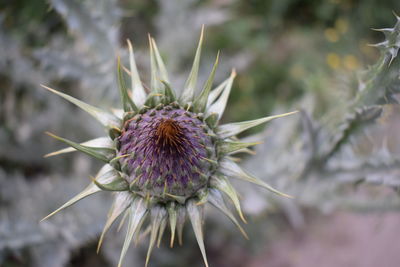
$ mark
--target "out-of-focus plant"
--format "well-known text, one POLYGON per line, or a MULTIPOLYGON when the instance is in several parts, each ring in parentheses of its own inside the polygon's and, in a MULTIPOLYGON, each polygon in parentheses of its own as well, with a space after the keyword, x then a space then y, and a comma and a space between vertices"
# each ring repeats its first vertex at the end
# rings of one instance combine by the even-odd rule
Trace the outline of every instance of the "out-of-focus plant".
MULTIPOLYGON (((262 161, 264 166, 255 170, 259 175, 264 174, 265 179, 282 183, 283 187, 297 197, 297 205, 329 211, 335 208, 351 208, 363 210, 386 209, 400 209, 400 201, 398 197, 400 165, 399 158, 399 146, 394 137, 399 130, 395 125, 399 118, 398 94, 400 89, 399 74, 399 63, 396 58, 400 45, 400 18, 396 15, 397 23, 391 28, 377 29, 385 34, 385 38, 381 43, 371 45, 380 49, 381 55, 376 63, 358 75, 357 91, 355 95, 341 96, 336 104, 329 109, 324 117, 315 114, 315 109, 319 107, 318 98, 306 94, 296 105, 304 106, 301 125, 294 121, 283 124, 276 123, 265 132, 268 139, 256 157, 259 161, 249 161, 245 164, 254 167, 262 161), (274 130, 274 134, 268 133, 274 130)), ((294 205, 285 201, 284 206, 294 205)), ((290 217, 295 217, 293 212, 290 217)))

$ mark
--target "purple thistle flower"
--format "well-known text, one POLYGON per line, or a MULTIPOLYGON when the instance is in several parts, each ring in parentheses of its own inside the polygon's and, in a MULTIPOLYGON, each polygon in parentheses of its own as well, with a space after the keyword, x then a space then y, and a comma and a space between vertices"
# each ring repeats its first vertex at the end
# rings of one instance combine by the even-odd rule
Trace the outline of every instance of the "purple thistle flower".
POLYGON ((53 156, 78 150, 106 163, 91 182, 84 190, 58 209, 47 216, 43 220, 86 197, 100 191, 115 191, 115 198, 99 241, 99 250, 105 234, 118 217, 124 214, 129 218, 128 227, 118 266, 122 266, 123 260, 134 235, 139 233, 147 217, 150 219, 150 241, 146 261, 147 266, 154 244, 160 242, 167 224, 171 231, 171 248, 174 243, 176 232, 180 243, 182 243, 182 230, 187 216, 191 223, 206 266, 208 266, 204 244, 202 224, 204 204, 210 203, 231 219, 245 237, 247 236, 240 224, 227 207, 222 193, 232 202, 240 217, 244 221, 238 196, 229 179, 236 178, 256 184, 282 196, 291 197, 278 191, 245 171, 231 159, 231 154, 250 151, 248 148, 257 144, 240 142, 235 136, 243 131, 274 119, 297 113, 293 112, 248 121, 218 125, 219 120, 223 114, 236 72, 232 71, 231 76, 211 91, 218 62, 218 56, 208 79, 199 94, 195 95, 203 35, 202 30, 193 65, 187 81, 180 96, 176 97, 168 82, 168 75, 154 39, 150 38, 151 80, 151 92, 147 93, 140 80, 135 61, 132 46, 128 40, 131 88, 127 87, 122 66, 118 59, 118 81, 123 109, 111 113, 92 106, 72 97, 45 86, 50 91, 62 97, 86 111, 102 124, 108 130, 109 136, 97 138, 80 144, 49 133, 47 134, 71 146, 45 156, 53 156))

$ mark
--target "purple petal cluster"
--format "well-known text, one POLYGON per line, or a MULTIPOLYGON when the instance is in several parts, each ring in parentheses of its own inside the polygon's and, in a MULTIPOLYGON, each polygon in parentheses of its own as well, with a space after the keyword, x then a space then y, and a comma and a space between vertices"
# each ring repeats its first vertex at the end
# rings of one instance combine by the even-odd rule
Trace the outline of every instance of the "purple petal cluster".
POLYGON ((157 109, 151 109, 126 121, 122 133, 118 139, 120 161, 123 171, 127 174, 129 182, 138 189, 138 193, 161 197, 167 194, 187 197, 191 196, 198 190, 206 185, 212 171, 212 164, 210 160, 215 157, 215 149, 209 133, 211 131, 205 123, 199 119, 199 115, 186 110, 168 105, 157 109))

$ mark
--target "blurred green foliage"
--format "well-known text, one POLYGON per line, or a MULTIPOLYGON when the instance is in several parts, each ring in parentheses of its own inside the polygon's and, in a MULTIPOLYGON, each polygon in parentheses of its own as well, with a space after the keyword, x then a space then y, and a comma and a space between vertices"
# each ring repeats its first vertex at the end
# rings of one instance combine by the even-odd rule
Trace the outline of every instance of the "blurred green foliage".
POLYGON ((48 41, 50 36, 62 32, 67 35, 67 30, 60 16, 53 10, 52 10, 47 1, 41 0, 5 0, 0 3, 0 13, 2 17, 2 23, 7 30, 9 32, 23 40, 27 49, 45 46, 48 41))
MULTIPOLYGON (((290 104, 306 91, 313 90, 317 95, 320 90, 341 90, 335 83, 335 76, 340 75, 350 83, 355 83, 355 71, 360 70, 367 64, 371 64, 378 56, 378 51, 366 45, 378 41, 383 37, 369 29, 373 27, 382 27, 393 24, 394 20, 391 12, 400 8, 400 4, 397 0, 377 1, 351 1, 345 0, 315 1, 302 1, 296 0, 274 1, 252 0, 248 1, 226 1, 234 3, 228 7, 233 15, 232 19, 212 29, 211 38, 207 43, 212 51, 219 49, 224 53, 234 54, 246 50, 254 57, 249 67, 239 74, 238 79, 234 86, 230 104, 227 121, 248 119, 265 115, 278 106, 290 104)), ((329 109, 330 99, 326 99, 321 95, 319 113, 329 109)))

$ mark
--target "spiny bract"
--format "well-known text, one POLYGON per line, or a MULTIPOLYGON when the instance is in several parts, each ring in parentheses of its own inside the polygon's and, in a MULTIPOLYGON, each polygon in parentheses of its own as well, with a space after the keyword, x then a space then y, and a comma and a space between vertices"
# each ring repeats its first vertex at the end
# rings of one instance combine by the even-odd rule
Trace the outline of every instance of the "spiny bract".
POLYGON ((147 93, 140 80, 135 61, 132 46, 128 40, 130 71, 126 70, 131 78, 131 89, 127 88, 124 77, 124 69, 118 59, 118 80, 123 109, 110 113, 94 107, 72 97, 44 86, 43 87, 73 103, 87 112, 105 126, 109 136, 98 138, 79 144, 49 133, 53 137, 68 144, 70 147, 45 155, 51 156, 79 150, 106 163, 87 188, 44 219, 48 218, 61 210, 90 195, 100 191, 115 191, 115 198, 99 241, 98 249, 100 248, 104 235, 116 219, 122 214, 129 218, 128 228, 119 263, 120 267, 133 237, 137 240, 144 223, 148 221, 150 225, 150 241, 146 261, 147 266, 151 252, 155 244, 160 242, 166 227, 169 223, 171 234, 170 246, 174 245, 175 231, 181 244, 182 240, 182 231, 186 216, 190 220, 206 266, 208 266, 204 245, 202 228, 204 203, 209 202, 232 220, 246 238, 247 236, 237 220, 225 204, 222 192, 231 200, 240 217, 244 221, 237 194, 227 177, 234 177, 256 184, 281 195, 286 196, 262 181, 248 174, 233 161, 232 154, 240 152, 249 152, 249 147, 258 143, 242 143, 234 136, 245 130, 276 118, 293 114, 294 112, 242 122, 217 125, 224 111, 235 75, 235 71, 215 89, 211 90, 215 72, 218 64, 218 55, 209 77, 200 93, 196 95, 196 87, 203 36, 203 28, 192 68, 181 95, 177 97, 169 84, 167 72, 154 40, 150 36, 151 84, 151 91, 147 93))

